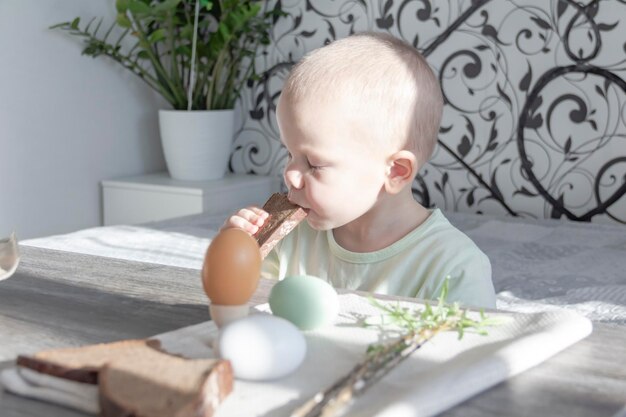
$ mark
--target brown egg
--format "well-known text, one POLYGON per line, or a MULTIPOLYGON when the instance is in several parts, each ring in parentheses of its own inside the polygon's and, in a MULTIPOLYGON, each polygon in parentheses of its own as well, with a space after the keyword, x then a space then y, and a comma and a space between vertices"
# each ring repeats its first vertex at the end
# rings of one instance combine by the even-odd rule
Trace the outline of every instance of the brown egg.
POLYGON ((261 263, 261 253, 256 240, 243 230, 234 228, 225 230, 217 234, 207 249, 202 272, 202 280, 204 291, 213 304, 220 305, 237 305, 246 304, 256 289, 260 275, 261 263))

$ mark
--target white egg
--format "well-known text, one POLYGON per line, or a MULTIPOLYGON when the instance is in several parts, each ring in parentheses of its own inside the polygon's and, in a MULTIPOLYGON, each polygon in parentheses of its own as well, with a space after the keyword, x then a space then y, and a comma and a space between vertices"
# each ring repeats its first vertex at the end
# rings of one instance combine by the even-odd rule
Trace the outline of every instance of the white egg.
POLYGON ((304 337, 295 325, 285 319, 265 314, 256 314, 232 322, 221 329, 215 346, 218 354, 221 358, 230 360, 236 378, 256 381, 276 379, 287 375, 296 370, 302 362, 306 353, 306 342, 304 337))

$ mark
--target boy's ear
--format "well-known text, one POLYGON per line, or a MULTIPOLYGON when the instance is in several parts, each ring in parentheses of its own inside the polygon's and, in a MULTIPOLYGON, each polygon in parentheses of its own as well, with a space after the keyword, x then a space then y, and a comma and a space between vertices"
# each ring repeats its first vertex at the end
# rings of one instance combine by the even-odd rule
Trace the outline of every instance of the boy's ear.
POLYGON ((389 157, 385 186, 386 191, 391 194, 395 194, 401 191, 406 185, 410 185, 413 181, 418 169, 416 156, 412 152, 405 150, 401 150, 389 157))

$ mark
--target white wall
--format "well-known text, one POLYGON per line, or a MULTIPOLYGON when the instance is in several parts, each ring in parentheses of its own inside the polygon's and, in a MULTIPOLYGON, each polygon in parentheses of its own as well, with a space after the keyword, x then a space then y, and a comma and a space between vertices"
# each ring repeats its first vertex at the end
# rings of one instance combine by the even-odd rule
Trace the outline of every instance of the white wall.
POLYGON ((64 32, 48 30, 48 26, 80 16, 84 19, 103 15, 106 22, 111 22, 115 13, 113 0, 0 0, 0 238, 15 230, 21 239, 72 231, 101 224, 101 194, 99 182, 104 179, 157 171, 165 168, 158 132, 157 109, 166 104, 136 77, 105 57, 93 58, 81 56, 82 42, 64 32))

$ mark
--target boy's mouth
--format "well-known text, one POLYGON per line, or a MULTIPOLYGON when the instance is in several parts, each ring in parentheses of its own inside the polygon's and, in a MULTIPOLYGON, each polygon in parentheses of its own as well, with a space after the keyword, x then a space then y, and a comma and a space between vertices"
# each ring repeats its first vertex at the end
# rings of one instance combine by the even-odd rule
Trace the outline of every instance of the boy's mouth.
POLYGON ((291 203, 298 206, 308 214, 309 214, 310 210, 310 208, 305 207, 300 204, 297 203, 297 202, 290 200, 291 203))
POLYGON ((289 202, 300 207, 306 211, 308 214, 308 211, 309 209, 300 204, 293 198, 293 195, 290 191, 287 196, 289 202))
POLYGON ((298 206, 303 209, 306 213, 307 215, 310 214, 311 209, 302 205, 295 201, 290 198, 289 197, 289 201, 293 204, 298 206))

